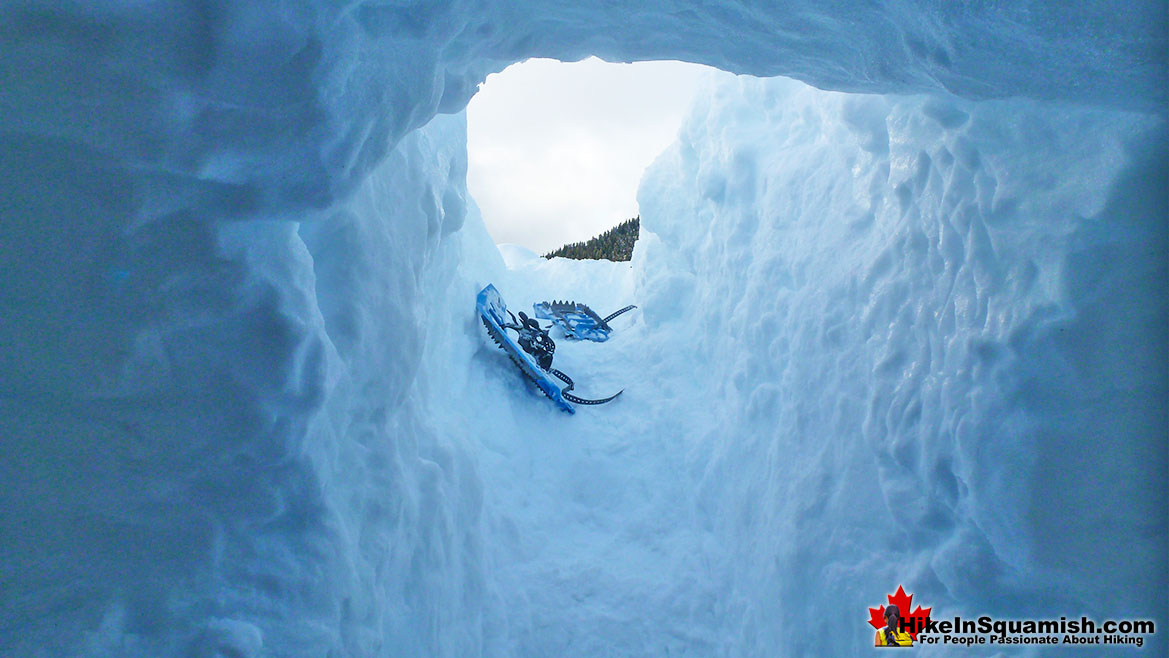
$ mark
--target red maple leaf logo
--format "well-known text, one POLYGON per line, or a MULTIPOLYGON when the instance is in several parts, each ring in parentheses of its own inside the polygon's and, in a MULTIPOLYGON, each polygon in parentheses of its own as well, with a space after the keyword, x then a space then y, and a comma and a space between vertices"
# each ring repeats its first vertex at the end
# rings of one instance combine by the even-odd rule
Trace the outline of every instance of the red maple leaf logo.
MULTIPOLYGON (((919 630, 924 628, 930 617, 931 608, 923 608, 919 605, 911 614, 912 595, 907 594, 900 584, 895 594, 887 596, 888 604, 897 606, 901 619, 905 621, 905 629, 916 642, 919 630)), ((869 623, 875 628, 880 629, 885 626, 884 612, 885 606, 874 608, 868 608, 870 615, 869 623)))

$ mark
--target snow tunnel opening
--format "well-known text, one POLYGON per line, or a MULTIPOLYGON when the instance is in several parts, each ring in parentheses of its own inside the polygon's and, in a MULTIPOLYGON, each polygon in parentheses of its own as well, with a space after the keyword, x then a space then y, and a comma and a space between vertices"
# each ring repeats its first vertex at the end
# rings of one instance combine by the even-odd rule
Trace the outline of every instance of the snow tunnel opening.
POLYGON ((696 93, 719 73, 706 65, 664 60, 614 64, 591 56, 575 63, 535 58, 513 64, 499 73, 490 75, 467 106, 468 138, 468 191, 478 204, 489 233, 496 244, 514 244, 542 255, 569 243, 586 241, 639 214, 637 190, 643 171, 674 141, 696 93))

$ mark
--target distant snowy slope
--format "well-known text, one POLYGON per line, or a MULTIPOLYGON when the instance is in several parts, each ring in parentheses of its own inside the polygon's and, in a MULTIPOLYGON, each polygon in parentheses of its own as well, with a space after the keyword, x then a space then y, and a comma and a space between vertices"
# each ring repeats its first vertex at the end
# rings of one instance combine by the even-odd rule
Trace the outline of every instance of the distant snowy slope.
POLYGON ((499 244, 497 247, 506 265, 510 268, 514 268, 527 262, 540 258, 540 255, 527 248, 520 245, 510 244, 499 244))

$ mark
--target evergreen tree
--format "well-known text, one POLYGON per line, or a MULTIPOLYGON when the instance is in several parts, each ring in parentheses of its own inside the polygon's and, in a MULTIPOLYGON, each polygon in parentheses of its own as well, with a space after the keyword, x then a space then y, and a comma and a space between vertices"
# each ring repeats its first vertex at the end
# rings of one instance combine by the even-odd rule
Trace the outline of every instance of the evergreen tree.
POLYGON ((544 255, 545 258, 561 257, 580 260, 589 259, 605 259, 613 261, 630 261, 634 244, 639 235, 640 216, 626 220, 598 236, 584 242, 577 242, 565 245, 556 250, 544 255))

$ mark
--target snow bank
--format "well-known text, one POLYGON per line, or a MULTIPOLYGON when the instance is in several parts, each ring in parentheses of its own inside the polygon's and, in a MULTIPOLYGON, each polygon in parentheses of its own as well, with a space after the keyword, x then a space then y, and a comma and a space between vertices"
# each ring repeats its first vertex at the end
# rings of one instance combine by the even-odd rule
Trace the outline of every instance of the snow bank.
MULTIPOLYGON (((609 5, 584 11, 577 3, 67 3, 30 0, 7 7, 0 18, 0 438, 0 653, 19 656, 562 655, 798 652, 788 639, 766 647, 800 599, 809 563, 840 588, 839 611, 904 577, 954 606, 1007 605, 973 575, 981 562, 1011 596, 1024 596, 1027 577, 1052 589, 1032 605, 1055 610, 1052 596, 1120 615, 1164 588, 1164 491, 1148 484, 1163 467, 1164 387, 1164 328, 1163 211, 1149 185, 1163 178, 1163 135, 1145 117, 1015 101, 973 107, 947 99, 900 112, 837 96, 838 112, 808 102, 780 128, 778 99, 748 97, 713 124, 686 139, 704 149, 674 154, 705 200, 681 183, 676 201, 658 193, 634 281, 645 312, 604 357, 566 350, 597 386, 623 381, 631 368, 652 385, 621 400, 655 409, 648 417, 586 415, 574 435, 501 376, 469 309, 479 285, 508 275, 465 193, 465 137, 458 113, 486 73, 527 57, 683 58, 746 73, 792 75, 822 87, 885 92, 947 89, 968 98, 1031 97, 1142 111, 1163 107, 1164 3, 1080 3, 970 10, 947 3, 901 2, 855 8, 819 3, 609 5), (871 537, 846 522, 885 520, 892 504, 906 536, 880 546, 914 567, 904 576, 868 551, 871 537), (1101 524, 1145 554, 1092 572, 1101 524), (761 145, 790 136, 808 164, 743 146, 751 124, 761 145), (779 233, 782 206, 823 221, 796 236, 779 233), (1074 450, 1098 436, 1111 459, 1082 464, 1074 450), (820 137, 815 124, 856 140, 853 159, 820 137), (806 437, 818 423, 826 428, 797 459, 783 437, 806 437), (762 164, 770 160, 811 176, 805 189, 762 164), (1128 493, 1144 495, 1103 516, 1104 504, 1128 493), (778 498, 789 481, 805 482, 801 497, 778 498), (1083 488, 1067 489, 1068 473, 1086 474, 1083 488), (740 213, 752 196, 768 213, 740 213), (836 513, 841 523, 799 522, 836 513)), ((613 273, 613 302, 630 289, 613 273)))
POLYGON ((818 91, 797 82, 740 78, 700 102, 677 142, 648 171, 639 194, 643 234, 634 254, 638 298, 653 334, 674 340, 710 388, 712 415, 691 445, 696 521, 729 549, 721 565, 729 576, 726 617, 742 621, 741 654, 766 655, 778 645, 795 654, 852 654, 867 633, 839 632, 899 584, 946 615, 1165 616, 1166 398, 1166 227, 1162 188, 1166 175, 1165 123, 1146 116, 1019 100, 974 103, 943 97, 860 96, 818 91), (796 619, 807 632, 789 632, 796 619))
POLYGON ((496 245, 507 267, 513 269, 523 264, 540 258, 540 255, 527 248, 520 245, 507 243, 496 245))

